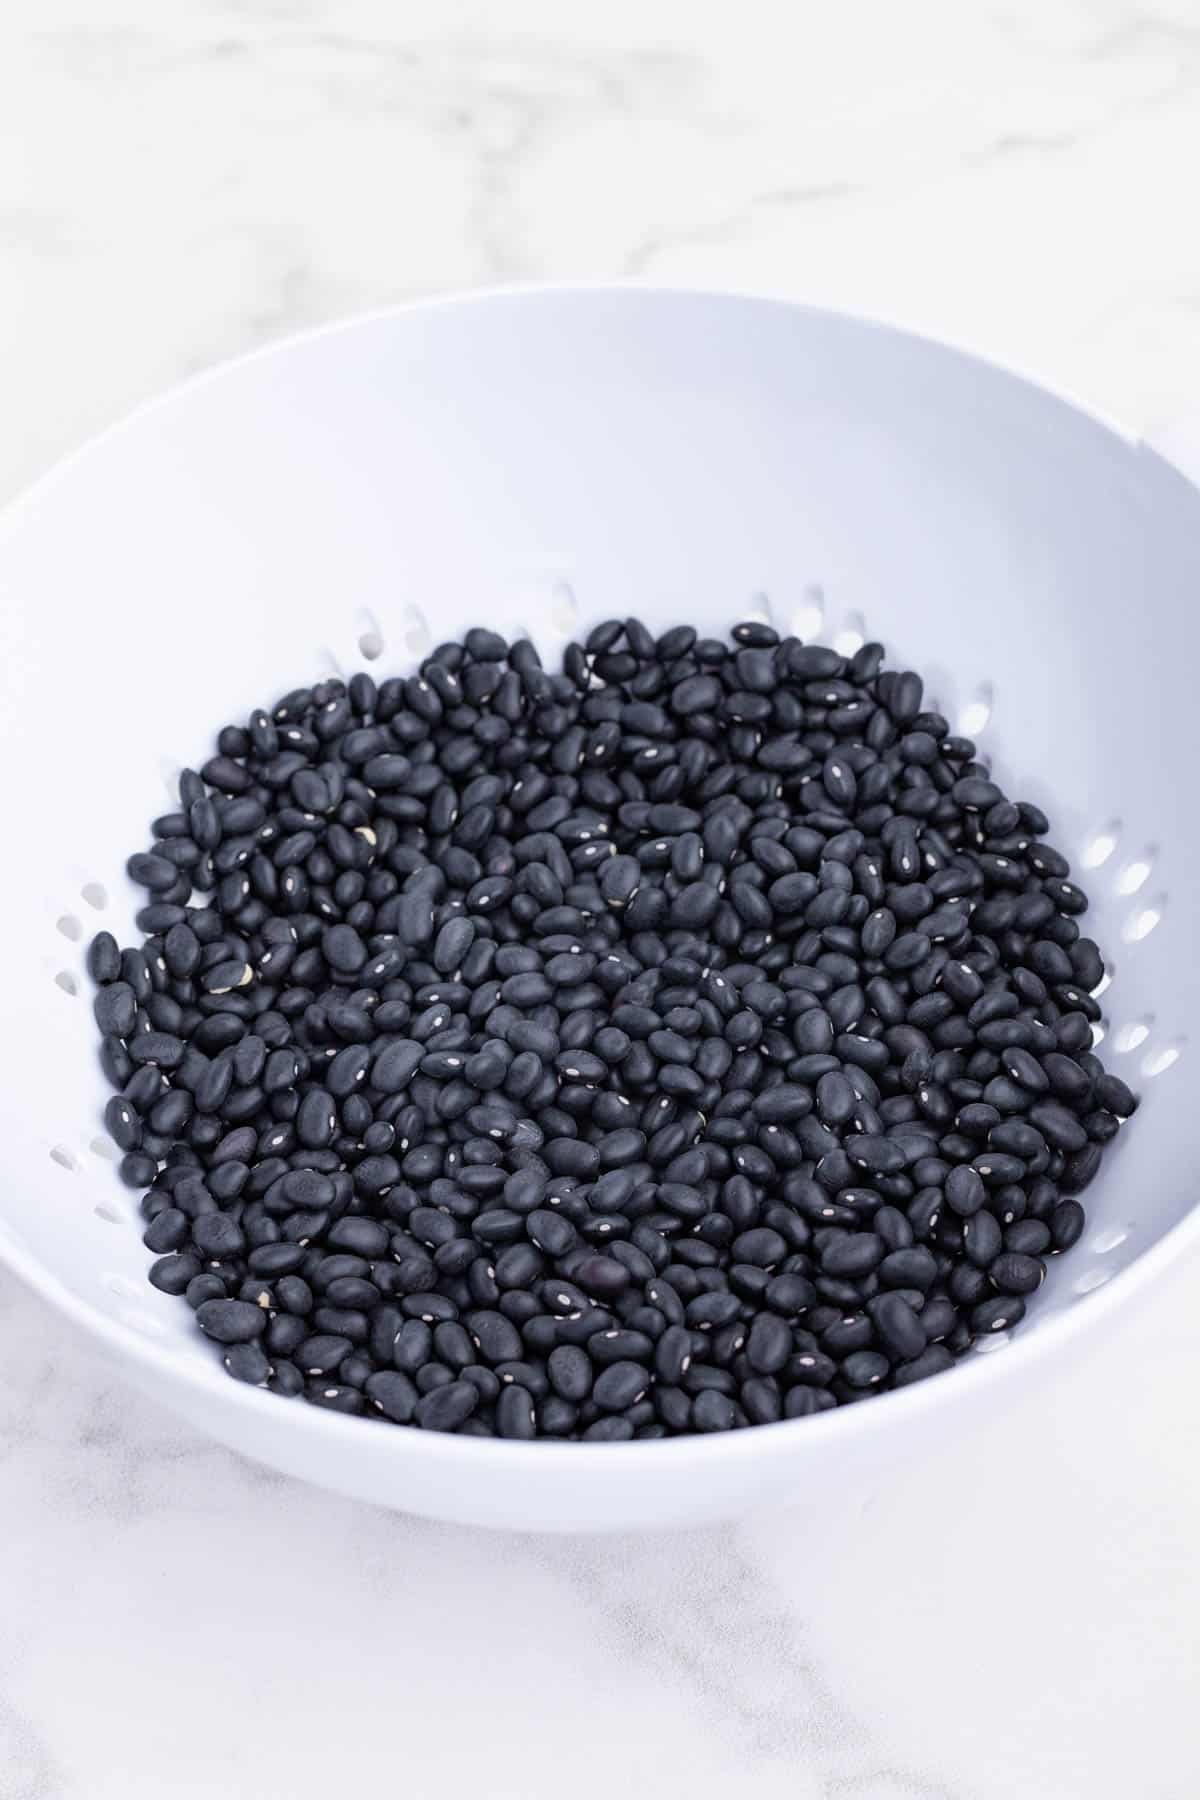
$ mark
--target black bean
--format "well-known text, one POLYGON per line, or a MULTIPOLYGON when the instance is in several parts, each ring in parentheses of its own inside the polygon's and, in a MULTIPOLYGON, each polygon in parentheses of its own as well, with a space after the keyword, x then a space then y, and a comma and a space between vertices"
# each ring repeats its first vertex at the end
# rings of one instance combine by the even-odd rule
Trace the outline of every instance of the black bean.
POLYGON ((1034 1255, 1024 1254, 1011 1250, 1006 1250, 992 1261, 988 1269, 989 1278, 994 1286, 1002 1292, 1022 1295, 1035 1291, 1044 1277, 1044 1266, 1034 1255))
POLYGON ((1045 1091, 1049 1084, 1049 1077, 1037 1059, 1024 1049, 1016 1047, 1001 1050, 1001 1062, 1010 1077, 1024 1087, 1036 1093, 1045 1091))
POLYGON ((303 1097, 296 1118, 296 1130, 301 1143, 313 1149, 327 1147, 332 1141, 336 1127, 336 1113, 328 1093, 319 1088, 313 1088, 303 1097))
POLYGON ((699 1393, 691 1404, 691 1423, 694 1430, 704 1433, 722 1431, 732 1429, 736 1422, 736 1409, 730 1397, 710 1389, 699 1393))
POLYGON ((574 1272, 575 1278, 586 1291, 601 1300, 613 1298, 622 1293, 629 1284, 630 1276, 625 1264, 611 1257, 598 1255, 583 1259, 574 1272))
POLYGON ((130 879, 154 892, 161 892, 174 886, 178 872, 174 863, 165 857, 151 853, 136 853, 128 859, 126 866, 130 879))
POLYGON ((935 1343, 931 1345, 918 1356, 897 1366, 893 1376, 893 1382, 896 1387, 902 1387, 945 1371, 953 1366, 955 1358, 944 1345, 935 1343))
POLYGON ((1061 1103, 1051 1100, 1037 1102, 1030 1110, 1029 1118, 1053 1148, 1070 1152, 1082 1149, 1088 1142, 1086 1130, 1078 1118, 1061 1103))
POLYGON ((783 1318, 773 1311, 762 1311, 753 1319, 746 1342, 745 1353, 751 1368, 760 1375, 777 1374, 785 1366, 792 1350, 792 1333, 783 1318))
POLYGON ((821 1251, 821 1266, 825 1272, 836 1277, 852 1279, 867 1274, 884 1260, 885 1246, 875 1232, 861 1232, 838 1235, 821 1251))
POLYGON ((1096 1083, 1096 1097, 1101 1105, 1120 1119, 1125 1119, 1131 1116, 1137 1108, 1138 1100, 1124 1081, 1114 1075, 1105 1073, 1100 1076, 1096 1083))
POLYGON ((211 1260, 229 1261, 241 1255, 246 1246, 245 1236, 237 1220, 228 1214, 220 1212, 202 1213, 193 1223, 191 1233, 193 1243, 197 1251, 204 1257, 211 1260))
POLYGON ((831 1126, 843 1123, 851 1119, 856 1111, 858 1096, 845 1074, 833 1069, 819 1077, 816 1087, 816 1097, 819 1114, 824 1123, 831 1126))
POLYGON ((98 984, 115 982, 119 978, 121 965, 119 948, 114 937, 108 931, 101 931, 94 936, 89 946, 86 959, 89 976, 98 984))
POLYGON ((266 1329, 267 1315, 263 1309, 246 1301, 223 1299, 214 1299, 204 1303, 198 1310, 196 1316, 198 1323, 205 1334, 224 1344, 235 1344, 248 1342, 257 1337, 266 1329))
POLYGON ((528 1389, 514 1382, 502 1387, 496 1403, 496 1427, 498 1436, 517 1439, 533 1439, 537 1434, 537 1423, 533 1399, 528 1389))
POLYGON ((416 1424, 426 1429, 442 1431, 455 1431, 471 1416, 479 1402, 479 1390, 470 1382, 459 1380, 435 1388, 421 1397, 414 1408, 414 1419, 416 1424))
POLYGON ((159 1258, 152 1264, 148 1274, 149 1281, 162 1292, 177 1296, 185 1293, 190 1283, 201 1271, 200 1261, 193 1255, 183 1253, 165 1255, 159 1258))
POLYGON ((412 1420, 419 1402, 418 1391, 409 1377, 399 1371, 381 1370, 368 1375, 364 1390, 369 1406, 394 1423, 407 1424, 412 1420))
POLYGON ((784 1404, 784 1414, 788 1419, 814 1415, 835 1406, 837 1402, 835 1395, 825 1387, 809 1387, 795 1386, 786 1393, 784 1404))
POLYGON ((1099 1170, 1103 1147, 1102 1141, 1098 1140, 1088 1144, 1067 1158, 1060 1180, 1061 1187, 1069 1194, 1075 1194, 1086 1188, 1099 1170))
POLYGON ((106 1105, 104 1115, 105 1123, 110 1135, 120 1148, 125 1151, 136 1150, 142 1141, 142 1122, 136 1110, 122 1096, 113 1096, 106 1105))
POLYGON ((960 1216, 966 1218, 979 1211, 986 1201, 986 1191, 983 1178, 977 1169, 966 1163, 953 1168, 945 1181, 945 1196, 948 1206, 960 1216))
POLYGON ((305 1393, 310 1402, 330 1410, 353 1414, 362 1414, 366 1409, 366 1403, 362 1394, 353 1387, 330 1382, 327 1376, 308 1382, 305 1393))
POLYGON ((467 1315, 466 1324, 479 1353, 490 1364, 516 1360, 521 1356, 521 1337, 513 1323, 500 1312, 484 1310, 467 1315))
POLYGON ((677 1385, 689 1367, 692 1359, 693 1349, 691 1332, 681 1325, 669 1325, 658 1340, 654 1354, 654 1365, 658 1379, 672 1385, 677 1385))
POLYGON ((999 1254, 1002 1243, 1002 1229, 994 1214, 984 1209, 968 1217, 965 1222, 962 1235, 963 1247, 969 1260, 978 1267, 987 1268, 999 1254))
POLYGON ((602 1410, 612 1412, 623 1412, 642 1398, 650 1386, 651 1377, 646 1368, 634 1362, 618 1361, 608 1365, 597 1377, 592 1388, 592 1398, 602 1410))
POLYGON ((416 1318, 408 1318, 393 1338, 392 1359, 396 1367, 405 1372, 415 1374, 429 1361, 432 1353, 432 1333, 428 1324, 423 1320, 416 1318))
POLYGON ((896 1288, 914 1287, 923 1291, 928 1289, 937 1277, 937 1264, 931 1252, 922 1245, 889 1253, 879 1266, 879 1276, 885 1286, 896 1288))
POLYGON ((371 1070, 371 1085, 384 1095, 397 1094, 404 1090, 420 1064, 424 1053, 422 1045, 411 1039, 399 1038, 385 1042, 376 1053, 371 1070))
POLYGON ((978 1335, 985 1335, 1005 1329, 1020 1322, 1024 1315, 1025 1307, 1022 1299, 1013 1295, 1005 1294, 982 1300, 972 1309, 969 1322, 971 1331, 978 1335))
POLYGON ((858 1350, 847 1356, 842 1366, 845 1377, 852 1387, 863 1389, 879 1386, 892 1371, 888 1358, 877 1352, 866 1350, 858 1350))
POLYGON ((143 1151, 139 1152, 130 1152, 123 1156, 118 1167, 119 1175, 125 1185, 133 1188, 146 1187, 153 1180, 157 1170, 156 1158, 143 1151))
POLYGON ((221 1359, 226 1372, 236 1379, 258 1386, 265 1385, 272 1372, 272 1365, 260 1344, 248 1341, 238 1341, 230 1344, 223 1354, 221 1359))
POLYGON ((556 1393, 566 1400, 577 1402, 586 1399, 591 1389, 594 1372, 591 1362, 584 1349, 577 1345, 559 1344, 550 1353, 547 1364, 549 1379, 556 1393))
POLYGON ((143 1235, 143 1243, 156 1253, 180 1250, 190 1235, 190 1225, 187 1215, 177 1208, 167 1207, 154 1218, 143 1235))
POLYGON ((921 1317, 899 1292, 890 1292, 868 1303, 868 1309, 881 1344, 891 1357, 905 1361, 920 1355, 926 1346, 927 1336, 921 1317))
POLYGON ((1049 1221, 1053 1247, 1057 1253, 1070 1248, 1076 1243, 1082 1234, 1085 1222, 1084 1209, 1077 1200, 1065 1199, 1055 1206, 1049 1221))
POLYGON ((137 1001, 133 988, 126 982, 114 979, 106 986, 100 987, 93 1004, 94 1016, 102 1034, 126 1038, 134 1029, 137 1021, 137 1001))
POLYGON ((539 1249, 555 1257, 565 1255, 577 1241, 577 1233, 569 1220, 548 1208, 534 1210, 526 1219, 525 1228, 533 1244, 539 1249))

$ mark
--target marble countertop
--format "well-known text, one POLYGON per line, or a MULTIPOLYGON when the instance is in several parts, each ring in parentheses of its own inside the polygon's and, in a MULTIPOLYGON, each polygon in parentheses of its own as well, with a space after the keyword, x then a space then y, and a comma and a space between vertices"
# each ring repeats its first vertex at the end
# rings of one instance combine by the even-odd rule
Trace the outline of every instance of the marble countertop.
MULTIPOLYGON (((363 1792, 421 1800, 598 1800, 616 1788, 665 1800, 1128 1800, 1190 1800, 1200 1785, 1195 1699, 1200 1660, 1199 1274, 1181 1268, 1033 1407, 898 1477, 885 1506, 864 1509, 854 1495, 828 1520, 784 1512, 692 1536, 589 1541, 491 1537, 369 1510, 266 1473, 197 1437, 102 1368, 88 1343, 7 1277, 0 1277, 0 1594, 0 1800, 298 1800, 363 1792)), ((884 316, 1016 365, 1200 462, 1200 249, 1188 174, 1200 164, 1200 19, 1193 0, 846 1, 838 6, 615 0, 592 9, 548 0, 10 0, 0 19, 0 501, 142 397, 217 359, 325 318, 444 288, 522 279, 615 276, 760 289, 884 316)))

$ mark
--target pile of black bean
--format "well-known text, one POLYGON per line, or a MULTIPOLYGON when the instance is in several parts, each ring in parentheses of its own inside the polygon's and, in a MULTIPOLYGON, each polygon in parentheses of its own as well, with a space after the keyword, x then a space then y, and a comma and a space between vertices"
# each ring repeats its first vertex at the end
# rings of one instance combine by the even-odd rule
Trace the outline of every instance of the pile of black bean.
POLYGON ((105 1116, 142 1203, 155 1286, 185 1298, 234 1377, 341 1411, 467 1434, 608 1441, 714 1431, 812 1414, 944 1371, 979 1338, 1017 1324, 1052 1255, 1071 1248, 1085 1225, 1079 1198, 1136 1099, 1091 1052, 1103 959, 1077 923, 1086 903, 1036 806, 1008 801, 966 740, 924 704, 919 675, 886 670, 878 643, 847 657, 747 622, 726 642, 631 621, 602 623, 549 674, 533 646, 480 629, 437 649, 411 678, 326 680, 220 731, 216 756, 180 779, 180 808, 154 821, 152 848, 127 866, 149 893, 137 949, 100 934, 89 950, 104 1068, 117 1090, 105 1116))

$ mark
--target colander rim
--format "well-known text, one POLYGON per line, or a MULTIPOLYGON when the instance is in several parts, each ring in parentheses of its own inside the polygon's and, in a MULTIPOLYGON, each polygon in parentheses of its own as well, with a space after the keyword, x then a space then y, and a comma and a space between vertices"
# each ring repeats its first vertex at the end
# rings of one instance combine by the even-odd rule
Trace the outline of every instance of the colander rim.
MULTIPOLYGON (((234 378, 242 367, 382 322, 455 309, 483 309, 530 302, 583 303, 604 299, 721 303, 804 315, 815 321, 849 324, 927 348, 1048 398, 1135 454, 1148 448, 1140 437, 1104 411, 999 359, 863 312, 825 307, 781 296, 727 287, 626 280, 509 283, 426 296, 360 311, 282 336, 186 377, 140 403, 62 457, 0 509, 0 547, 17 535, 24 520, 60 483, 146 417, 181 403, 209 384, 234 378)), ((880 1431, 991 1385, 1011 1382, 1023 1369, 1094 1330, 1200 1242, 1200 1207, 1194 1206, 1119 1272, 1072 1307, 1018 1330, 1001 1355, 969 1355, 940 1377, 876 1396, 874 1405, 841 1407, 803 1419, 783 1420, 739 1431, 656 1441, 596 1444, 538 1440, 536 1454, 539 1469, 577 1464, 581 1453, 603 1454, 606 1467, 635 1472, 716 1465, 838 1444, 864 1431, 880 1431)), ((76 1294, 0 1224, 0 1263, 119 1358, 200 1396, 249 1419, 269 1404, 276 1421, 333 1446, 362 1446, 365 1420, 307 1404, 281 1410, 276 1395, 227 1378, 214 1360, 169 1348, 76 1294)), ((390 1442, 400 1462, 411 1452, 467 1474, 502 1464, 515 1466, 530 1453, 525 1443, 411 1430, 377 1434, 374 1443, 390 1442)), ((1154 450, 1157 458, 1194 486, 1185 472, 1154 450)))

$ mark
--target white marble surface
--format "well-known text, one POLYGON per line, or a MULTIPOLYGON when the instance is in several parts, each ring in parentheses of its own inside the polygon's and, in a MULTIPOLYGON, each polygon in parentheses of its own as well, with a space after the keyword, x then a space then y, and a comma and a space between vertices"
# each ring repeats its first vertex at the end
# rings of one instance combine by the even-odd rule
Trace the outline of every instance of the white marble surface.
MULTIPOLYGON (((782 1514, 687 1538, 593 1542, 496 1539, 374 1512, 267 1475, 196 1438, 99 1368, 88 1345, 6 1278, 0 1280, 0 1595, 0 1800, 304 1800, 333 1793, 532 1800, 626 1792, 680 1800, 736 1793, 774 1800, 1188 1800, 1200 1785, 1194 1697, 1200 1665, 1199 1275, 1178 1271, 1119 1333, 1025 1413, 899 1477, 887 1504, 864 1512, 851 1492, 835 1519, 782 1514)), ((0 498, 139 399, 195 368, 301 325, 441 287, 515 279, 614 275, 759 288, 867 311, 982 349, 1200 457, 1200 241, 1192 192, 1200 154, 1200 18, 1193 0, 843 1, 839 3, 507 0, 504 7, 435 0, 9 0, 0 11, 0 498)))

